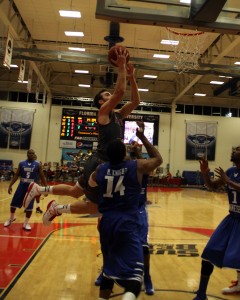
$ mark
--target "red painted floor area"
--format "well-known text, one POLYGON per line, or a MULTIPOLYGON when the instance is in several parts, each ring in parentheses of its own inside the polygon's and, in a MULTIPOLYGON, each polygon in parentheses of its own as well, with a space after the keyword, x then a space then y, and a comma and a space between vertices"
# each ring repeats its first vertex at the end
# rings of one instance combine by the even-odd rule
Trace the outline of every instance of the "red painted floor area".
POLYGON ((66 228, 76 226, 81 226, 81 224, 72 223, 66 224, 58 224, 54 223, 47 227, 42 224, 38 223, 31 223, 32 230, 28 232, 22 229, 22 223, 13 223, 10 227, 6 227, 0 226, 0 289, 4 289, 16 275, 20 269, 24 266, 29 259, 44 241, 48 236, 48 235, 54 231, 62 228, 66 228))

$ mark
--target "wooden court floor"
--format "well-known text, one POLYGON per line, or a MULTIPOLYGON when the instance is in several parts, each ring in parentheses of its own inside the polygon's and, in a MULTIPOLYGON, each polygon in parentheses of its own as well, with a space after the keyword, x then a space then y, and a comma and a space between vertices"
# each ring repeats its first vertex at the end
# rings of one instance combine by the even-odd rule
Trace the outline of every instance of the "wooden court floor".
MULTIPOLYGON (((96 215, 63 215, 55 219, 52 225, 48 227, 43 226, 41 220, 43 216, 33 211, 31 220, 32 232, 27 232, 22 229, 22 225, 25 215, 22 209, 17 210, 16 215, 17 220, 8 228, 4 228, 3 224, 9 217, 9 205, 12 197, 6 193, 9 182, 0 182, 0 299, 15 300, 89 300, 98 299, 98 288, 93 284, 100 272, 102 264, 102 258, 100 249, 96 215)), ((151 245, 151 274, 156 294, 148 296, 142 291, 138 299, 143 300, 149 299, 156 300, 192 300, 198 286, 201 262, 200 256, 203 249, 214 229, 228 212, 228 203, 226 194, 210 192, 205 190, 189 188, 162 188, 148 187, 148 199, 152 204, 148 205, 149 217, 149 241, 151 245)), ((240 299, 240 295, 226 296, 221 294, 221 289, 229 285, 230 281, 236 278, 236 272, 232 270, 215 268, 209 284, 208 293, 208 300, 240 299)), ((74 198, 49 195, 41 200, 41 208, 45 210, 48 202, 53 199, 61 203, 68 203, 74 201, 74 198)), ((122 289, 115 285, 111 299, 121 299, 122 289)), ((16 190, 17 183, 13 186, 16 190)))

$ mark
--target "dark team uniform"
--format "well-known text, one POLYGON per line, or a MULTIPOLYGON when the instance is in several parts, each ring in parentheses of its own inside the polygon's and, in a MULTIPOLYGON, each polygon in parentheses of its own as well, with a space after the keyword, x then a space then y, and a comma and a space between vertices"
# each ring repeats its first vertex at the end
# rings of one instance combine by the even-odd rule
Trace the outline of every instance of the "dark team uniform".
POLYGON ((123 139, 123 123, 122 118, 120 114, 116 112, 112 112, 110 118, 110 123, 105 125, 103 125, 99 124, 98 129, 99 134, 98 141, 97 154, 99 158, 103 161, 108 161, 108 158, 106 152, 108 145, 112 140, 117 139, 123 139))
MULTIPOLYGON (((39 166, 39 162, 38 161, 34 161, 30 162, 28 160, 24 160, 19 163, 20 175, 20 182, 15 192, 10 205, 11 207, 20 208, 21 208, 23 203, 24 197, 27 192, 29 184, 32 182, 38 183, 39 166)), ((31 202, 27 208, 27 210, 32 210, 33 208, 34 201, 31 201, 31 202)))
POLYGON ((139 206, 139 195, 141 191, 141 186, 138 181, 137 174, 137 161, 131 161, 129 160, 113 167, 108 163, 103 164, 99 167, 96 180, 99 186, 99 212, 102 213, 102 218, 99 226, 101 246, 104 264, 103 271, 104 275, 114 280, 133 280, 142 281, 143 271, 143 256, 142 245, 139 236, 140 219, 138 210, 139 206))
MULTIPOLYGON (((211 237, 204 250, 202 256, 203 259, 209 261, 213 264, 221 268, 223 267, 232 268, 239 270, 240 268, 240 241, 239 237, 240 233, 240 192, 229 186, 227 186, 227 190, 229 202, 229 213, 222 221, 218 226, 211 237)), ((240 170, 235 167, 230 167, 226 173, 230 180, 240 184, 240 170)))
POLYGON ((123 123, 122 122, 122 118, 120 114, 116 112, 112 112, 110 116, 110 123, 105 125, 98 124, 98 143, 97 152, 90 156, 86 162, 84 166, 84 171, 83 176, 80 176, 78 180, 80 186, 84 188, 84 192, 87 198, 94 203, 98 203, 98 187, 92 188, 88 186, 88 180, 90 176, 95 170, 99 163, 103 162, 108 160, 106 152, 109 143, 113 140, 118 138, 122 139, 123 135, 122 130, 123 123))

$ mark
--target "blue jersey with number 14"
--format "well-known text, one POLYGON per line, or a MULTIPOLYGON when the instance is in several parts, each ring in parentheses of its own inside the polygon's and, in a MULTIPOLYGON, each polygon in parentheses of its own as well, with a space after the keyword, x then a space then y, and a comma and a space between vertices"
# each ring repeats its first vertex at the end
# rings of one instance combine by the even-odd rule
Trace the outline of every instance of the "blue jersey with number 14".
POLYGON ((99 197, 100 197, 99 204, 99 211, 102 213, 117 211, 115 212, 125 212, 129 214, 137 213, 139 204, 139 195, 141 191, 141 186, 138 181, 137 172, 137 161, 132 161, 128 160, 121 163, 117 165, 111 166, 109 162, 102 164, 99 168, 96 179, 100 190, 99 197))

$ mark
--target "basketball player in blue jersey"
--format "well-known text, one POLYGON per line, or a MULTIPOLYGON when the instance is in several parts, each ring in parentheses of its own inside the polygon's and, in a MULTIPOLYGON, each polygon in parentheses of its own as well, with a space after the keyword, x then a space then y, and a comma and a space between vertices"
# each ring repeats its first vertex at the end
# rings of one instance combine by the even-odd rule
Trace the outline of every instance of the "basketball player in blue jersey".
MULTIPOLYGON (((139 235, 140 233, 140 239, 142 246, 144 258, 144 279, 145 293, 148 295, 152 295, 154 294, 154 290, 150 274, 150 256, 148 240, 148 214, 146 205, 147 201, 147 191, 148 175, 143 175, 142 181, 142 185, 141 190, 139 202, 139 208, 138 210, 140 215, 140 219, 141 225, 139 231, 140 229, 139 235)), ((140 148, 138 143, 134 141, 131 145, 130 148, 129 155, 131 159, 138 159, 142 158, 141 148, 140 148)), ((138 126, 141 123, 137 122, 138 126)))
POLYGON ((84 176, 79 177, 78 182, 73 186, 66 185, 62 184, 53 186, 41 187, 35 184, 30 185, 27 193, 25 197, 26 206, 36 195, 43 194, 50 194, 71 196, 77 198, 85 194, 90 201, 77 201, 71 204, 59 205, 54 201, 50 202, 47 209, 48 214, 43 216, 43 223, 46 225, 57 216, 63 213, 77 214, 88 213, 97 213, 97 207, 96 202, 98 199, 98 189, 90 189, 87 184, 89 176, 93 172, 100 161, 104 161, 107 159, 106 152, 106 147, 110 141, 116 138, 122 138, 122 119, 127 117, 140 103, 140 97, 138 92, 138 88, 134 74, 134 67, 130 64, 126 65, 126 59, 128 54, 125 51, 119 50, 116 61, 113 61, 118 68, 118 75, 117 80, 113 94, 106 90, 100 91, 95 97, 94 102, 95 106, 99 109, 98 114, 98 122, 99 132, 97 154, 90 156, 90 159, 85 163, 84 170, 84 176), (129 81, 131 86, 131 101, 123 105, 120 109, 115 111, 115 107, 120 103, 126 90, 126 77, 129 81), (52 215, 49 220, 47 218, 52 215))
POLYGON ((206 292, 209 280, 215 266, 222 268, 230 268, 240 270, 240 241, 239 237, 240 231, 240 145, 232 150, 231 161, 236 165, 229 168, 226 172, 220 167, 215 169, 217 179, 213 180, 209 178, 209 172, 208 161, 203 158, 200 162, 200 166, 206 186, 213 190, 218 189, 221 187, 226 186, 227 190, 229 205, 229 214, 223 219, 214 232, 202 253, 202 264, 199 288, 197 292, 197 296, 193 300, 206 300, 207 298, 206 292))
MULTIPOLYGON (((41 164, 35 160, 36 156, 35 151, 30 148, 27 152, 27 160, 21 161, 18 166, 17 170, 10 183, 8 189, 8 193, 11 194, 13 185, 18 179, 20 176, 20 181, 18 186, 15 192, 10 205, 10 217, 4 224, 5 228, 9 226, 16 220, 15 215, 16 208, 22 208, 23 204, 24 197, 26 193, 30 183, 35 182, 37 183, 39 178, 40 178, 42 182, 46 185, 47 184, 42 168, 41 164)), ((34 203, 34 201, 31 201, 25 210, 26 214, 26 218, 22 228, 25 230, 30 231, 31 227, 28 223, 31 216, 34 203)))
POLYGON ((117 283, 125 289, 122 299, 127 300, 133 300, 137 298, 141 290, 142 279, 144 270, 144 263, 141 239, 139 233, 139 228, 142 224, 140 219, 139 208, 140 195, 142 187, 143 176, 148 174, 162 163, 162 157, 158 151, 147 139, 144 135, 143 131, 137 129, 137 137, 141 140, 147 151, 150 158, 133 160, 125 159, 126 155, 126 150, 125 146, 121 140, 117 139, 109 143, 107 150, 109 161, 98 166, 97 170, 90 176, 89 182, 90 186, 98 185, 99 189, 99 211, 102 215, 99 227, 101 247, 103 255, 103 276, 100 286, 99 299, 103 300, 109 299, 114 283, 117 283))
MULTIPOLYGON (((148 175, 143 175, 142 184, 139 201, 139 209, 138 209, 140 216, 140 221, 141 225, 139 229, 139 233, 140 239, 142 246, 144 258, 144 279, 145 293, 148 295, 154 295, 154 290, 150 274, 150 256, 148 240, 148 215, 146 206, 147 198, 147 191, 148 175)), ((142 158, 141 149, 140 145, 137 142, 133 141, 129 148, 129 158, 134 160, 142 158)), ((100 286, 103 276, 102 271, 95 282, 95 286, 100 286)), ((140 122, 137 122, 138 126, 144 130, 144 123, 140 122)))

